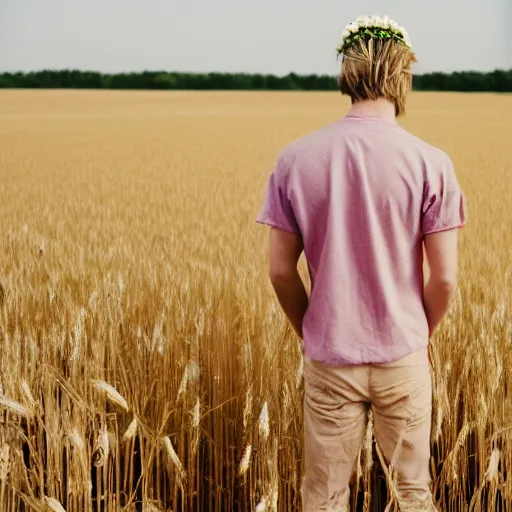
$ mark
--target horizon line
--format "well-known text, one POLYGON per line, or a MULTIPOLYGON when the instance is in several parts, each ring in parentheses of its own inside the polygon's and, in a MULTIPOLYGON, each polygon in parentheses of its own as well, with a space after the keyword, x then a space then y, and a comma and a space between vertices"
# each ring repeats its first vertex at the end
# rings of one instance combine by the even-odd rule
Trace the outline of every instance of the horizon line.
MULTIPOLYGON (((8 71, 0 70, 0 75, 11 74, 25 74, 47 72, 77 71, 83 73, 96 73, 102 75, 114 75, 131 74, 154 73, 176 74, 189 75, 210 75, 214 74, 221 75, 267 76, 282 77, 287 77, 292 75, 299 76, 335 77, 337 74, 321 73, 302 73, 291 71, 286 73, 256 72, 230 71, 181 71, 175 70, 171 71, 163 69, 149 69, 125 71, 115 71, 109 72, 101 71, 90 68, 66 67, 68 68, 42 68, 30 70, 24 70, 8 71)), ((496 72, 511 72, 512 68, 506 68, 502 67, 486 71, 471 69, 447 71, 426 71, 412 74, 418 76, 432 74, 478 73, 479 74, 490 74, 496 72)))

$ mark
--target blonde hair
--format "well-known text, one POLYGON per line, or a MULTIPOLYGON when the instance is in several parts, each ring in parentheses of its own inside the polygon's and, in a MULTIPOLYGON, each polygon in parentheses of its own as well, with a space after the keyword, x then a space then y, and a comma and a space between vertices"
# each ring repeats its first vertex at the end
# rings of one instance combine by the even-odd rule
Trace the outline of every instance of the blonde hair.
POLYGON ((338 77, 338 84, 341 92, 351 97, 352 102, 356 103, 365 100, 375 100, 379 98, 385 98, 395 105, 396 116, 404 115, 407 95, 412 87, 412 76, 411 65, 416 62, 416 56, 410 48, 393 40, 384 40, 369 38, 369 40, 360 39, 344 51, 341 71, 338 77))

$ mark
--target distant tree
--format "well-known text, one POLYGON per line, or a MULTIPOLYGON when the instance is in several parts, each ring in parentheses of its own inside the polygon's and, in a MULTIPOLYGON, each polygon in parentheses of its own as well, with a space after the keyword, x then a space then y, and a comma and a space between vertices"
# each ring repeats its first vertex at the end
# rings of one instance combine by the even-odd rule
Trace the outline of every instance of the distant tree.
POLYGON ((267 75, 256 74, 252 76, 252 89, 267 89, 267 75))
POLYGON ((512 91, 512 69, 507 71, 505 70, 496 70, 491 73, 490 72, 491 88, 493 91, 502 92, 507 92, 512 91))
POLYGON ((7 74, 5 75, 0 75, 0 88, 10 88, 15 87, 15 85, 14 81, 10 79, 8 75, 7 74))
POLYGON ((153 83, 156 89, 175 89, 178 84, 178 81, 176 77, 170 74, 166 73, 160 73, 154 77, 153 83))

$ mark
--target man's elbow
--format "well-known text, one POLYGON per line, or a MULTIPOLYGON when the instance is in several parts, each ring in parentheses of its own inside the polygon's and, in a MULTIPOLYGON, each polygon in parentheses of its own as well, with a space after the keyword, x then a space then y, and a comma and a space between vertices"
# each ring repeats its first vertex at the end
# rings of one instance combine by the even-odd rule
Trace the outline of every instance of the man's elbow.
POLYGON ((286 283, 296 278, 298 272, 296 268, 292 267, 282 266, 277 268, 271 267, 269 271, 269 278, 271 282, 274 286, 278 286, 281 284, 286 283))
POLYGON ((452 298, 456 292, 458 284, 457 276, 444 276, 434 280, 433 284, 441 294, 448 298, 452 298))

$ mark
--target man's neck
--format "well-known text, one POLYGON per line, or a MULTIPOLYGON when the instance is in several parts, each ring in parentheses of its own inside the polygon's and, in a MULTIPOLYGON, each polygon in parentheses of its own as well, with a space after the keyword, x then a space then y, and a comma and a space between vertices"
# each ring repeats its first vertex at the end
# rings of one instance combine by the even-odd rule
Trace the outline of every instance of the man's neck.
POLYGON ((353 103, 348 113, 349 115, 375 117, 386 119, 396 119, 395 110, 395 106, 391 102, 384 98, 380 98, 376 100, 365 100, 357 103, 353 103))

